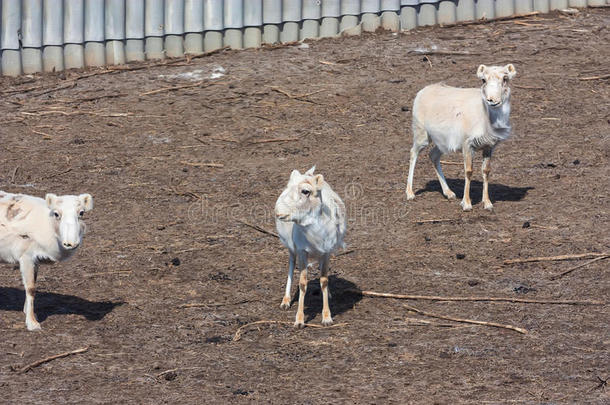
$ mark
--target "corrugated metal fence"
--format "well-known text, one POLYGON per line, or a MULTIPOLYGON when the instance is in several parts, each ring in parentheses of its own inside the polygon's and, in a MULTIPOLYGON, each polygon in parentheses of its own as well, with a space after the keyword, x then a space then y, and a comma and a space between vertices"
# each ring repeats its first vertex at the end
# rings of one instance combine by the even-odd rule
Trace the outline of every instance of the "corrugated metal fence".
POLYGON ((373 31, 380 27, 390 30, 410 29, 419 26, 513 15, 527 12, 610 4, 610 0, 0 0, 0 64, 2 74, 8 75, 127 63, 126 62, 182 56, 186 53, 195 54, 228 46, 234 48, 257 47, 264 43, 290 42, 308 38, 335 36, 341 32, 358 34, 362 31, 373 31))

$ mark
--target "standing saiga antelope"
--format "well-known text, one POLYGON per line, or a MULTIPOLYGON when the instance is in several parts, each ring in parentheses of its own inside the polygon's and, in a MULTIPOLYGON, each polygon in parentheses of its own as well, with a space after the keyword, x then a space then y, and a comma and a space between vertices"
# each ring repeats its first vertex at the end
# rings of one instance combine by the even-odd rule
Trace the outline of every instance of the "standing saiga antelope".
POLYGON ((284 295, 281 305, 281 309, 289 309, 291 302, 290 294, 294 269, 297 263, 300 270, 298 308, 295 320, 294 327, 304 328, 304 301, 307 288, 307 272, 309 265, 309 259, 318 259, 320 274, 320 283, 323 301, 322 325, 328 326, 333 323, 329 306, 328 273, 330 255, 337 249, 344 246, 343 240, 346 232, 346 217, 345 206, 341 199, 332 189, 321 174, 314 175, 315 166, 303 174, 296 170, 292 171, 289 182, 279 197, 275 205, 276 225, 281 242, 288 248, 290 254, 288 276, 284 295))
POLYGON ((485 209, 492 210, 493 206, 490 200, 488 190, 488 179, 491 168, 490 161, 492 153, 497 144, 510 136, 511 128, 509 121, 510 109, 510 93, 509 82, 516 74, 515 68, 511 63, 502 67, 480 65, 477 70, 477 75, 483 82, 481 88, 455 88, 440 83, 430 85, 419 91, 414 100, 412 125, 413 131, 413 145, 410 152, 410 162, 406 192, 409 201, 415 197, 412 186, 414 170, 419 152, 431 141, 434 145, 429 154, 444 194, 449 199, 455 199, 455 194, 448 186, 441 168, 440 159, 443 154, 461 150, 464 158, 465 181, 463 198, 460 204, 465 212, 471 210, 470 187, 472 172, 473 153, 478 150, 482 150, 483 158, 482 168, 483 182, 483 194, 482 199, 485 209))
POLYGON ((40 325, 35 316, 34 307, 35 284, 37 276, 39 262, 54 262, 64 260, 71 256, 81 244, 85 229, 85 225, 82 221, 84 213, 93 209, 93 197, 89 194, 58 196, 54 194, 47 194, 45 199, 21 194, 13 194, 0 191, 0 262, 19 264, 26 295, 24 308, 27 330, 40 330, 40 325))

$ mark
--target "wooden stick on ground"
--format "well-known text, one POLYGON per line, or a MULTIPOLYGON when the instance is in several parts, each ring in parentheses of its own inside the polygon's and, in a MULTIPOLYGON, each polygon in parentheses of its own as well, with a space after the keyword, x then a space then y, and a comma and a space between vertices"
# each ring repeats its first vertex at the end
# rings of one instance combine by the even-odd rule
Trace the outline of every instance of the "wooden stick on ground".
POLYGON ((604 74, 604 75, 579 78, 579 80, 583 81, 598 80, 608 79, 610 78, 610 74, 604 74))
POLYGON ((242 301, 230 303, 194 303, 182 304, 177 307, 180 308, 187 308, 208 307, 218 307, 223 306, 238 305, 246 303, 258 301, 256 300, 242 300, 242 301))
POLYGON ((343 291, 359 294, 364 296, 375 297, 402 299, 441 301, 457 301, 488 302, 508 302, 517 303, 540 304, 571 305, 606 305, 606 302, 596 301, 583 301, 561 300, 544 300, 526 299, 506 297, 455 297, 415 295, 399 294, 372 292, 374 291, 365 291, 351 288, 343 291))
POLYGON ((184 85, 166 87, 150 91, 142 93, 139 94, 139 96, 151 95, 156 94, 163 92, 169 91, 173 91, 181 89, 188 88, 197 87, 203 84, 205 82, 202 80, 195 83, 184 85))
POLYGON ((223 168, 224 166, 223 164, 217 163, 202 163, 196 162, 180 161, 180 163, 190 166, 197 167, 206 167, 219 168, 223 168))
POLYGON ((594 262, 606 259, 610 257, 610 255, 605 255, 607 256, 601 256, 593 259, 584 263, 574 266, 563 272, 555 275, 550 278, 550 280, 555 280, 564 276, 578 269, 589 265, 590 264, 594 263, 594 262))
POLYGON ((417 224, 420 225, 426 223, 432 223, 451 222, 459 220, 456 218, 447 218, 445 219, 433 219, 419 220, 413 221, 417 224))
POLYGON ((243 220, 237 219, 237 221, 262 233, 264 233, 274 237, 279 238, 279 236, 276 232, 269 231, 257 225, 252 224, 247 222, 243 220))
POLYGON ((83 348, 55 355, 42 359, 27 365, 19 369, 18 373, 21 374, 25 373, 32 369, 50 361, 60 358, 66 357, 72 355, 86 352, 90 348, 86 347, 83 348))
POLYGON ((297 141, 301 139, 302 138, 295 137, 291 137, 293 138, 282 138, 268 139, 264 139, 255 141, 251 141, 250 144, 258 144, 269 143, 282 142, 297 141))
MULTIPOLYGON (((253 325, 262 324, 270 324, 291 325, 291 327, 295 323, 286 321, 264 320, 260 320, 243 325, 237 330, 232 340, 233 342, 240 340, 242 335, 245 328, 253 325)), ((308 324, 304 324, 305 327, 322 328, 330 328, 339 327, 347 325, 347 323, 334 324, 330 326, 326 326, 314 324, 308 324)))
POLYGON ((505 21, 510 20, 530 17, 535 16, 541 13, 537 11, 521 14, 517 14, 509 16, 487 19, 484 18, 482 19, 465 21, 447 24, 440 24, 441 27, 461 26, 472 25, 484 24, 492 22, 501 21, 505 21))
POLYGON ((506 324, 502 324, 493 322, 479 321, 461 318, 457 318, 426 312, 410 306, 404 305, 408 310, 422 315, 434 318, 464 323, 488 326, 492 327, 509 329, 524 334, 529 333, 525 329, 506 324))
POLYGON ((555 261, 568 260, 588 258, 595 257, 605 256, 609 256, 609 253, 604 253, 590 252, 592 253, 574 254, 560 255, 556 256, 544 257, 536 257, 521 259, 510 259, 503 262, 505 265, 517 263, 537 262, 542 261, 555 261))

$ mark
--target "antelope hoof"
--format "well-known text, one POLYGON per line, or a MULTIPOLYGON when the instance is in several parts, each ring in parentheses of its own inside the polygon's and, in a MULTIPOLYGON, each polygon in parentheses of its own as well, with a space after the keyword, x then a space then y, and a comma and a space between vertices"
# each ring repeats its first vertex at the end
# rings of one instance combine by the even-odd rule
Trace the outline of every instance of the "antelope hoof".
POLYGON ((450 200, 452 200, 456 198, 456 194, 450 190, 446 193, 444 193, 445 197, 450 200))
POLYGON ((33 321, 26 321, 26 326, 29 331, 40 331, 41 329, 41 328, 40 324, 36 321, 35 320, 33 321))
POLYGON ((304 321, 301 321, 297 320, 296 322, 295 320, 294 326, 295 328, 300 329, 304 328, 305 326, 304 321))
POLYGON ((486 202, 484 205, 484 209, 485 209, 489 211, 493 211, 493 204, 490 202, 486 202))
POLYGON ((463 199, 461 202, 461 206, 464 212, 465 211, 470 211, 472 210, 472 206, 470 202, 465 202, 463 199))
POLYGON ((323 319, 321 323, 324 326, 330 326, 334 323, 333 322, 332 318, 327 318, 329 319, 323 319))
POLYGON ((408 186, 406 190, 407 200, 413 200, 415 197, 415 195, 412 190, 411 190, 408 186))
POLYGON ((283 310, 287 310, 289 309, 291 305, 290 304, 290 298, 286 297, 284 297, 280 306, 281 309, 283 310))

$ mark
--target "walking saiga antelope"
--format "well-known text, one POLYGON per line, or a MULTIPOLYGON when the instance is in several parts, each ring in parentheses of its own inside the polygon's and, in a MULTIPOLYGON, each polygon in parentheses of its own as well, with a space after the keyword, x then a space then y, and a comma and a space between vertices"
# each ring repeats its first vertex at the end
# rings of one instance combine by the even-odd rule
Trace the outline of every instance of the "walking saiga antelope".
POLYGON ((480 89, 450 87, 440 83, 430 85, 419 91, 414 100, 412 125, 413 131, 413 145, 410 152, 410 163, 406 193, 409 200, 415 197, 412 187, 414 169, 419 152, 432 141, 435 145, 430 152, 429 156, 433 164, 444 195, 449 199, 455 198, 455 194, 448 186, 442 171, 440 163, 440 155, 461 150, 464 158, 465 180, 464 193, 461 205, 464 211, 471 211, 470 186, 472 174, 472 162, 474 150, 482 150, 483 156, 482 170, 483 180, 483 194, 482 199, 485 209, 489 210, 493 208, 488 192, 488 179, 491 168, 490 161, 493 150, 499 142, 508 138, 511 132, 509 120, 510 108, 510 90, 508 83, 517 73, 512 63, 502 67, 480 65, 477 70, 477 75, 483 82, 480 89))
POLYGON ((47 194, 45 199, 19 194, 13 194, 0 191, 0 261, 7 263, 19 263, 26 295, 24 308, 27 330, 40 330, 40 325, 37 320, 34 311, 35 282, 37 277, 39 263, 47 261, 54 262, 64 260, 71 256, 81 243, 85 229, 85 225, 82 221, 83 214, 93 208, 93 197, 89 194, 56 196, 55 194, 47 194))
POLYGON ((294 268, 297 263, 300 270, 298 308, 294 326, 300 328, 304 326, 304 302, 307 286, 307 272, 310 258, 318 260, 320 275, 320 283, 323 301, 322 325, 328 326, 333 322, 329 306, 328 273, 330 255, 337 249, 344 246, 343 240, 346 232, 346 216, 344 204, 339 196, 334 192, 321 174, 314 175, 315 166, 303 174, 296 170, 292 172, 288 183, 275 204, 276 225, 281 242, 289 249, 289 267, 285 293, 281 305, 281 309, 289 309, 291 301, 290 295, 294 268))

